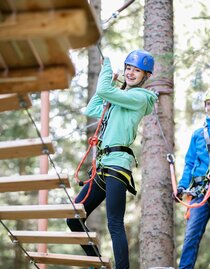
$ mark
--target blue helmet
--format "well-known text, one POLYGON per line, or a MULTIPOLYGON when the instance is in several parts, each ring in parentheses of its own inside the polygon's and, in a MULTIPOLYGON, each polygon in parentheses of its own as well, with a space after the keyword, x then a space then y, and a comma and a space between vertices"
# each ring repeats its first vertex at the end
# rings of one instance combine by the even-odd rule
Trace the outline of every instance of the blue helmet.
POLYGON ((154 59, 152 55, 148 52, 144 50, 135 50, 130 53, 129 53, 124 62, 124 64, 126 64, 134 66, 142 70, 152 73, 154 68, 154 59))

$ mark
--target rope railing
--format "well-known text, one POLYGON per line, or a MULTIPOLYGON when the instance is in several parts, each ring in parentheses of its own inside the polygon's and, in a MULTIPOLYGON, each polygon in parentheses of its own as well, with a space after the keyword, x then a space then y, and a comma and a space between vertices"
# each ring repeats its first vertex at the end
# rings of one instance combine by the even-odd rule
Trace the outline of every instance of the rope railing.
MULTIPOLYGON (((66 186, 59 173, 52 158, 51 159, 47 145, 45 144, 40 132, 29 110, 25 101, 20 98, 20 106, 25 109, 25 110, 35 129, 37 134, 40 139, 43 146, 43 148, 42 152, 47 155, 50 162, 60 182, 60 187, 62 187, 69 201, 72 206, 75 213, 75 218, 78 219, 81 225, 89 240, 89 245, 92 246, 95 253, 99 259, 101 263, 101 269, 105 269, 106 268, 100 254, 93 241, 86 226, 85 226, 79 213, 76 207, 67 190, 66 186)), ((37 268, 39 269, 39 267, 33 258, 29 255, 25 249, 19 242, 15 236, 14 236, 10 230, 2 220, 0 220, 0 222, 4 228, 5 228, 12 238, 13 243, 14 243, 27 255, 29 259, 31 264, 32 264, 37 268)))

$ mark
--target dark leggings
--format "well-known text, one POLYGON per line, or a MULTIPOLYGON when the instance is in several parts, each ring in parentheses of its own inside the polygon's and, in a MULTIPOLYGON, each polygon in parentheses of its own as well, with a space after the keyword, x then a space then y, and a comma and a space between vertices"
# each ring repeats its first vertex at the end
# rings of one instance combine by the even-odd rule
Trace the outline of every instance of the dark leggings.
MULTIPOLYGON (((111 237, 113 246, 113 250, 115 259, 115 263, 116 269, 129 269, 129 262, 128 245, 124 225, 124 219, 126 200, 126 185, 112 176, 105 177, 106 185, 106 194, 94 181, 93 183, 91 191, 87 199, 84 203, 84 207, 86 211, 88 217, 94 209, 100 205, 102 201, 106 198, 106 208, 108 223, 108 227, 111 237)), ((72 231, 84 231, 82 226, 78 219, 67 219, 67 224, 72 231)), ((82 189, 76 198, 75 203, 78 203, 83 200, 88 190, 89 184, 86 184, 82 189)), ((92 246, 82 245, 82 247, 88 256, 98 256, 92 246)), ((84 224, 87 219, 83 219, 84 224)))

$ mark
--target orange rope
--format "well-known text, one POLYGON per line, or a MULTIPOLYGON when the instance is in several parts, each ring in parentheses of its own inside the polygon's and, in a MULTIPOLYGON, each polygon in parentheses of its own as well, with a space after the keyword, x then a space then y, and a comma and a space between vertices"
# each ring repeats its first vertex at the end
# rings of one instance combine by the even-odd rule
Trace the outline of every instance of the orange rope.
POLYGON ((87 198, 88 197, 92 187, 93 179, 95 178, 96 174, 97 165, 96 164, 97 151, 98 137, 98 133, 100 129, 102 122, 104 118, 105 113, 109 107, 109 104, 107 104, 104 108, 102 115, 99 121, 95 132, 93 136, 88 139, 89 146, 84 156, 78 166, 75 173, 75 178, 79 185, 82 186, 90 182, 90 183, 87 194, 86 195, 82 201, 79 203, 84 203, 84 202, 87 198), (92 165, 91 176, 88 180, 82 181, 80 180, 78 175, 82 165, 85 161, 91 149, 92 149, 93 154, 92 161, 92 165))
POLYGON ((171 177, 173 192, 174 195, 177 200, 178 201, 184 206, 188 208, 197 208, 205 204, 209 198, 210 196, 210 185, 209 183, 208 189, 203 199, 200 203, 195 203, 190 205, 189 203, 186 203, 182 201, 182 200, 177 197, 177 187, 175 174, 174 163, 171 159, 169 160, 168 160, 170 164, 170 169, 171 177))

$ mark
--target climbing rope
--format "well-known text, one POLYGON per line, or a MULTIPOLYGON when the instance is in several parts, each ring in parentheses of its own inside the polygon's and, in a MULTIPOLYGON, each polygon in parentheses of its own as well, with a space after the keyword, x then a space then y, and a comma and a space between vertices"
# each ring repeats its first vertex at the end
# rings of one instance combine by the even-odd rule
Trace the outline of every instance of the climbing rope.
POLYGON ((97 126, 96 130, 93 136, 88 139, 89 146, 87 150, 77 168, 75 174, 75 178, 77 182, 80 186, 82 186, 88 183, 90 183, 89 186, 87 193, 83 200, 79 203, 84 203, 89 195, 92 188, 93 181, 96 175, 97 165, 96 161, 97 155, 97 154, 98 134, 100 129, 106 112, 109 107, 109 103, 105 103, 101 118, 100 119, 97 126), (89 179, 84 181, 82 181, 79 179, 79 175, 78 175, 81 168, 81 167, 87 158, 88 154, 89 154, 91 149, 92 149, 92 164, 91 175, 89 179))
MULTIPOLYGON (((187 196, 187 199, 188 203, 182 201, 177 195, 177 186, 175 172, 175 159, 170 146, 166 138, 161 125, 158 115, 157 110, 157 106, 155 106, 154 109, 154 113, 156 117, 157 122, 162 136, 167 149, 169 153, 167 155, 167 161, 169 162, 171 178, 172 187, 174 196, 180 203, 181 204, 189 209, 190 208, 196 208, 201 206, 205 204, 209 198, 210 196, 210 185, 209 183, 208 188, 205 195, 200 203, 196 203, 190 204, 191 197, 189 192, 186 192, 187 196)), ((189 212, 186 213, 186 219, 189 215, 188 214, 189 212)), ((167 91, 167 93, 171 93, 169 92, 167 91)))
MULTIPOLYGON (((174 195, 177 200, 184 206, 188 208, 197 208, 205 204, 209 198, 210 196, 210 183, 209 185, 205 195, 200 203, 195 203, 191 204, 183 202, 177 195, 177 187, 175 173, 174 163, 174 159, 173 159, 172 155, 168 154, 167 157, 168 163, 169 161, 171 177, 173 190, 174 195)), ((193 196, 189 194, 191 193, 186 191, 186 193, 187 195, 192 197, 193 196)), ((187 200, 190 201, 190 199, 187 200)), ((185 194, 185 191, 184 192, 185 194)))

